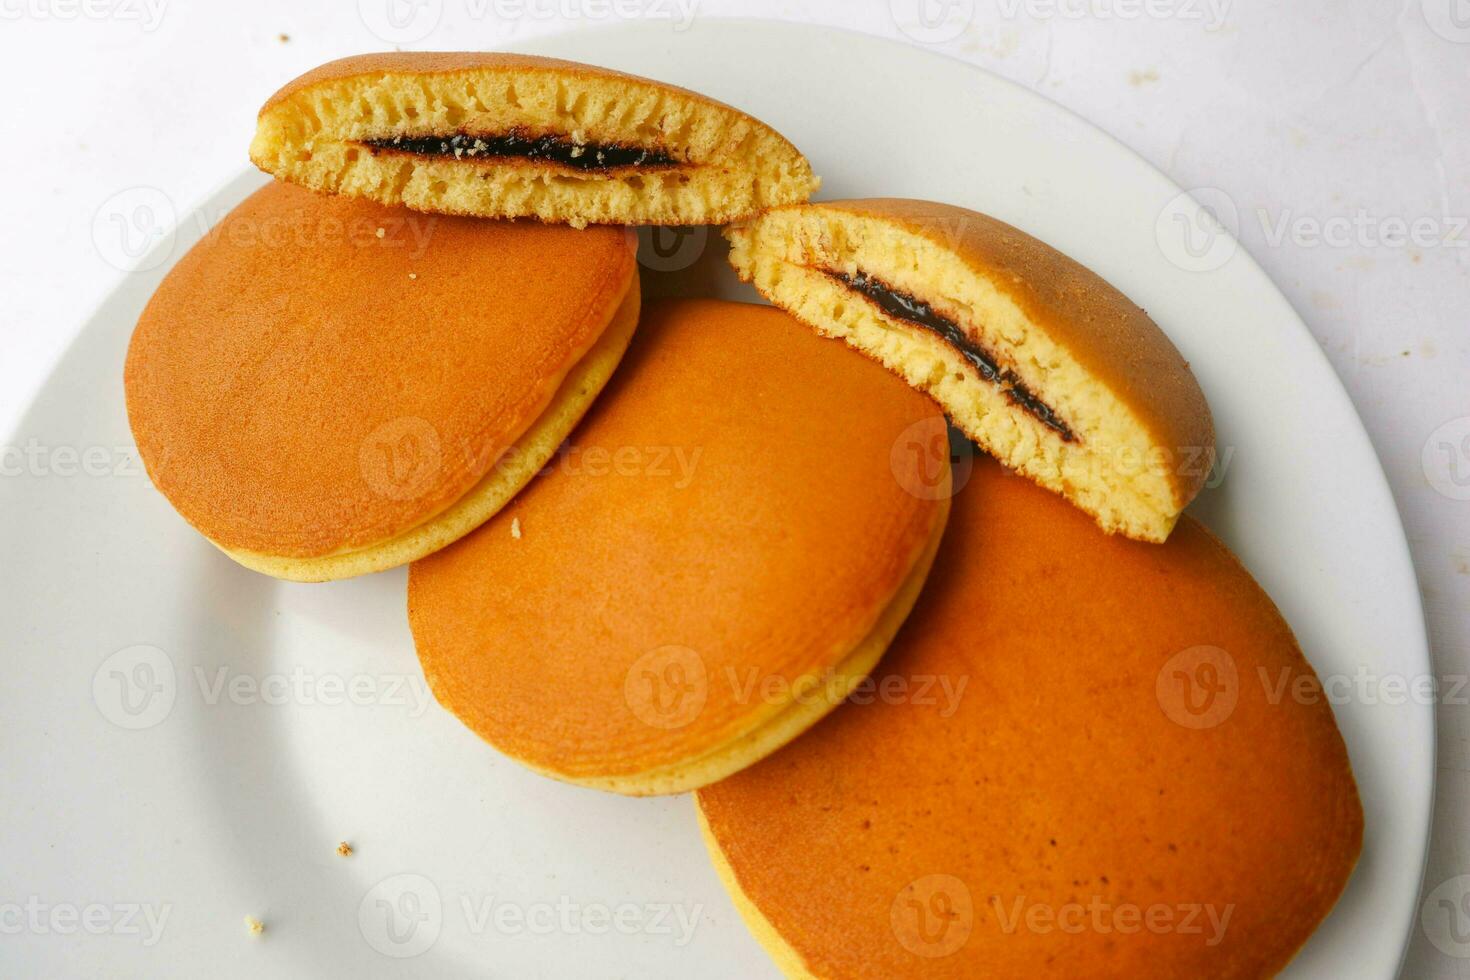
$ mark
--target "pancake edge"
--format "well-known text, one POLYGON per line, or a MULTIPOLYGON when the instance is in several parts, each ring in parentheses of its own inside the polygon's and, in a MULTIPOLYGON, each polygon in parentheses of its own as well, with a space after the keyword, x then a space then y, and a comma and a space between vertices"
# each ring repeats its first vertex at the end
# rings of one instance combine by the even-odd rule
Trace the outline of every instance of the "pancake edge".
MULTIPOLYGON (((840 682, 818 684, 820 695, 804 703, 793 699, 762 721, 697 756, 637 773, 610 776, 574 775, 556 771, 506 752, 507 757, 539 774, 570 784, 631 796, 672 795, 696 790, 725 778, 765 758, 797 738, 840 705, 876 667, 918 599, 939 550, 950 511, 950 495, 946 490, 940 501, 930 538, 915 558, 909 572, 879 613, 871 630, 824 676, 840 682)), ((946 482, 953 477, 946 471, 946 482)))
POLYGON ((748 930, 788 980, 822 980, 807 965, 795 948, 786 940, 742 888, 733 867, 721 847, 706 816, 701 801, 696 793, 696 812, 700 832, 716 874, 748 930))

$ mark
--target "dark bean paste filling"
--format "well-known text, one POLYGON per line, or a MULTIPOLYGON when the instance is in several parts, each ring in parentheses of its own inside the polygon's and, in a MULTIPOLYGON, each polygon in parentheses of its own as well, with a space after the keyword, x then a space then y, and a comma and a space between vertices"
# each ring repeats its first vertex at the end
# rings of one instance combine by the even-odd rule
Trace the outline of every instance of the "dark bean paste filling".
POLYGON ((452 156, 457 159, 518 158, 549 162, 579 170, 592 171, 628 167, 656 168, 677 166, 683 163, 661 150, 611 143, 577 143, 567 136, 554 134, 534 135, 523 130, 514 130, 500 135, 481 135, 462 133, 445 136, 408 137, 402 136, 366 139, 358 141, 372 152, 391 151, 431 156, 452 156))
POLYGON ((986 350, 968 337, 958 324, 935 311, 932 306, 896 289, 860 270, 850 276, 845 273, 821 270, 828 276, 866 297, 891 316, 917 325, 934 333, 959 352, 987 381, 1000 387, 1010 401, 1059 434, 1064 441, 1076 442, 1076 435, 1051 407, 1034 394, 1014 372, 1001 366, 986 350))

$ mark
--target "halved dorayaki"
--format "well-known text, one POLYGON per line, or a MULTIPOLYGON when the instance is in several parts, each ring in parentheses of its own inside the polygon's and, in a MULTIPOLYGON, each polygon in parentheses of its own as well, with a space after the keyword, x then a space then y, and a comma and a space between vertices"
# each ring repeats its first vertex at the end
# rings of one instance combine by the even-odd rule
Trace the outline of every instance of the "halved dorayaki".
POLYGON ((149 302, 133 334, 124 369, 128 415, 143 460, 154 483, 186 520, 242 565, 282 578, 312 581, 349 577, 410 562, 465 534, 501 507, 551 456, 616 368, 637 323, 639 299, 634 237, 622 228, 591 230, 421 215, 353 199, 321 197, 281 183, 253 193, 177 263, 149 302))
POLYGON ((287 84, 261 108, 250 157, 262 170, 313 189, 352 195, 433 212, 494 217, 534 217, 550 223, 709 224, 735 220, 769 206, 804 201, 818 184, 805 158, 772 128, 736 109, 684 89, 598 67, 539 57, 500 53, 396 52, 358 56, 328 63, 287 84))
POLYGON ((1311 668, 1272 602, 1224 546, 1187 515, 1163 546, 1104 536, 1084 515, 989 460, 979 460, 959 496, 929 583, 861 701, 840 707, 802 738, 757 765, 699 793, 698 802, 715 865, 755 935, 790 977, 849 978, 1093 977, 1259 978, 1279 971, 1332 908, 1362 847, 1363 815, 1343 741, 1311 668))
POLYGON ((843 699, 873 668, 914 601, 931 563, 948 512, 949 460, 943 420, 931 403, 877 365, 817 335, 773 308, 706 300, 651 306, 622 368, 580 426, 566 451, 508 507, 470 536, 410 567, 408 616, 427 681, 440 702, 495 747, 534 770, 574 783, 629 794, 673 793, 701 786, 748 765, 795 737, 843 699))
POLYGON ((1203 485, 1213 458, 1214 432, 1205 397, 1176 347, 1140 308, 1093 272, 1045 244, 992 217, 952 206, 912 200, 872 199, 777 208, 727 232, 734 268, 772 301, 821 331, 870 354, 938 401, 958 428, 1003 463, 1088 510, 1105 530, 1153 542, 1166 539, 1179 514, 1203 485))

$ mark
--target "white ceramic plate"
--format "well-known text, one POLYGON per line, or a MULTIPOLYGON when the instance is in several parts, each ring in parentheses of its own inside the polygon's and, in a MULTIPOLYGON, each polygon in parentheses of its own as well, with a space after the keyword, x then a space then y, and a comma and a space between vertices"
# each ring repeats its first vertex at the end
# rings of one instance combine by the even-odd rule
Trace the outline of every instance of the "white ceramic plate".
MULTIPOLYGON (((0 964, 7 975, 566 977, 774 976, 709 869, 689 797, 630 801, 533 777, 481 743, 427 697, 406 627, 403 572, 322 586, 280 584, 233 565, 178 519, 137 468, 123 409, 120 367, 134 319, 173 259, 262 179, 252 172, 229 183, 134 272, 86 326, 11 441, 0 491, 0 615, 7 650, 0 694, 0 964), (268 923, 260 941, 245 935, 245 914, 268 923), (356 845, 350 859, 334 853, 339 839, 356 845)), ((686 34, 653 23, 538 42, 531 49, 654 76, 716 96, 771 122, 809 154, 829 197, 883 194, 932 198, 991 212, 1051 242, 1103 274, 1151 312, 1192 363, 1210 400, 1228 463, 1222 487, 1206 492, 1194 511, 1235 549, 1276 599, 1321 675, 1370 680, 1337 709, 1367 808, 1364 856, 1340 905, 1289 970, 1292 977, 1391 977, 1412 925, 1431 799, 1433 709, 1387 685, 1430 675, 1418 596, 1399 519, 1363 427, 1307 330, 1259 268, 1226 238, 1210 238, 1178 188, 1107 136, 1031 92, 946 58, 858 35, 777 23, 700 21, 686 34)), ((713 235, 708 248, 649 258, 651 289, 738 294, 713 235)), ((1271 821, 1270 810, 1242 799, 1241 821, 1271 821)))

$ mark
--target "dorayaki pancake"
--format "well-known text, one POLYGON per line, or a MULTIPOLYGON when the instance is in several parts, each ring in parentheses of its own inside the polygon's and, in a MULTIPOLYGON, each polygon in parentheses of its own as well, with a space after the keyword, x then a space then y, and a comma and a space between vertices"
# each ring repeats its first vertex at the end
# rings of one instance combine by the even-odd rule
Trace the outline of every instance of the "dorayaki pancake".
POLYGON ((564 451, 509 507, 459 543, 410 566, 409 621, 428 683, 442 705, 505 754, 542 773, 587 786, 636 795, 687 791, 731 773, 780 747, 840 701, 877 661, 918 594, 948 513, 949 459, 943 420, 930 403, 887 372, 769 307, 701 300, 651 306, 623 366, 564 451))
POLYGON ((238 562, 279 577, 312 581, 346 577, 407 563, 461 536, 501 507, 552 455, 615 368, 638 321, 638 284, 634 236, 622 229, 588 230, 432 216, 275 184, 252 194, 177 263, 149 302, 132 337, 125 370, 128 415, 143 460, 154 483, 186 520, 238 562))
POLYGON ((1003 463, 1088 510, 1106 531, 1160 542, 1204 483, 1213 461, 1214 431, 1206 399, 1177 349, 1144 311, 1095 273, 1044 243, 992 217, 952 206, 912 200, 872 199, 777 208, 727 232, 732 266, 767 297, 828 336, 838 337, 874 357, 938 400, 957 427, 1003 463))
POLYGON ((549 222, 683 225, 721 223, 751 215, 763 207, 805 201, 818 184, 805 158, 775 130, 739 110, 680 88, 602 68, 540 57, 500 53, 395 52, 354 57, 328 63, 287 84, 261 108, 250 157, 262 170, 313 189, 357 196, 432 212, 498 217, 533 217, 549 222))
POLYGON ((1362 845, 1362 812, 1345 748, 1315 676, 1273 603, 1223 545, 1187 515, 1163 546, 1105 536, 1079 512, 988 460, 980 460, 960 495, 927 587, 870 684, 794 744, 697 796, 711 853, 746 922, 790 977, 834 978, 968 978, 979 977, 1254 978, 1280 970, 1326 915, 1345 885, 1362 845))

